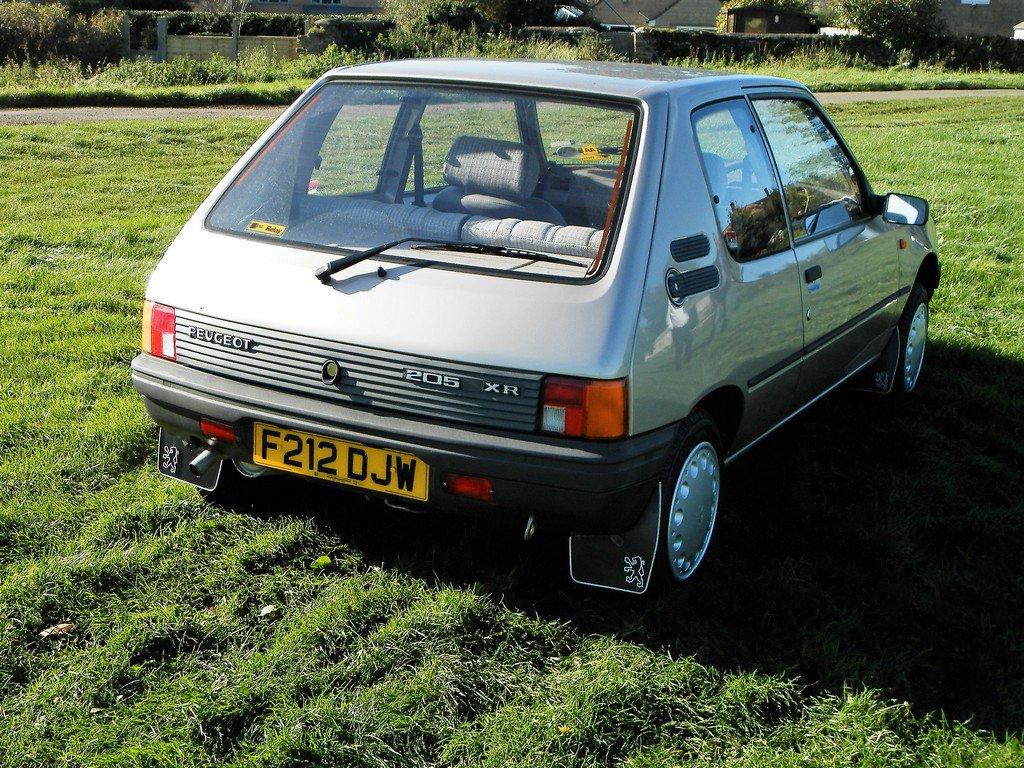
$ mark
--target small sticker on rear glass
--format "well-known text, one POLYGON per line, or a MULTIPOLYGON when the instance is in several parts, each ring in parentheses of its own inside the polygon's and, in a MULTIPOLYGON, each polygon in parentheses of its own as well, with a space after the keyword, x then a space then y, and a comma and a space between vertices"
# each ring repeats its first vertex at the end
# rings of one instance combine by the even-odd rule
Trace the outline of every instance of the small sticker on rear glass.
POLYGON ((601 152, 599 147, 594 144, 584 144, 581 149, 580 158, 583 161, 597 161, 605 159, 607 156, 601 152))
POLYGON ((246 228, 248 231, 277 237, 281 237, 285 232, 288 226, 256 220, 252 220, 246 228))

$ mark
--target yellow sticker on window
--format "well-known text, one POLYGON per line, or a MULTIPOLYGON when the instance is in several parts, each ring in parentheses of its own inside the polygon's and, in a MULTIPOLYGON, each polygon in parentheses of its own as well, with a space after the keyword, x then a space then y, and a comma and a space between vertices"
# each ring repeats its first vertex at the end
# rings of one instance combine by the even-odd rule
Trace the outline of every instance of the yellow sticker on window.
POLYGON ((256 220, 252 220, 246 229, 251 232, 255 232, 276 237, 280 237, 285 233, 287 226, 256 220))
POLYGON ((580 159, 583 161, 596 161, 606 159, 606 155, 602 154, 598 146, 594 144, 584 144, 581 149, 580 159))

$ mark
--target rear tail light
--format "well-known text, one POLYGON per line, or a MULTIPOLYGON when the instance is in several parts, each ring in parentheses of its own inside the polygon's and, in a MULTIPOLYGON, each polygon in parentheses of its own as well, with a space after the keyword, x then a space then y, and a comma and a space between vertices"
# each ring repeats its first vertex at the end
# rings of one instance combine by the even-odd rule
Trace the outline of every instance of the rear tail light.
POLYGON ((591 380, 552 376, 545 379, 541 407, 541 432, 593 439, 612 439, 626 435, 626 379, 612 380, 591 380))
POLYGON ((237 443, 237 438, 235 430, 232 425, 205 418, 200 418, 200 426, 202 434, 207 437, 216 439, 232 444, 237 443))
POLYGON ((489 502, 493 500, 493 485, 491 480, 487 478, 448 473, 442 473, 442 487, 448 492, 452 494, 489 502))
POLYGON ((143 307, 142 330, 142 350, 147 353, 170 360, 176 360, 175 335, 175 311, 172 307, 145 301, 143 307))

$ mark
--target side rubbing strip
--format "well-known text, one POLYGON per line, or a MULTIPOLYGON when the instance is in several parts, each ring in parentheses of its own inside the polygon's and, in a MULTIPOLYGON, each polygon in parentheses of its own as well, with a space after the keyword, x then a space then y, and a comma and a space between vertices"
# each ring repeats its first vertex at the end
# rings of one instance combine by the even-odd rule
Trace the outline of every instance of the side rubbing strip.
POLYGON ((748 381, 748 387, 752 388, 797 362, 804 356, 803 351, 799 351, 776 364, 748 381))
POLYGON ((670 243, 670 252, 673 259, 677 262, 681 262, 704 257, 710 254, 710 241, 706 235, 702 234, 694 236, 675 240, 670 243))
POLYGON ((682 273, 674 269, 669 269, 666 278, 666 285, 670 300, 677 306, 681 305, 685 298, 691 295, 713 289, 720 284, 720 273, 714 265, 682 273))
POLYGON ((898 291, 885 298, 868 309, 807 345, 800 351, 779 362, 747 381, 748 388, 752 388, 797 362, 802 358, 810 354, 844 333, 848 330, 864 321, 894 301, 910 292, 910 287, 903 287, 898 291))
POLYGON ((910 293, 908 287, 892 294, 861 313, 808 344, 804 348, 804 355, 810 354, 844 333, 848 330, 864 321, 906 293, 910 293))

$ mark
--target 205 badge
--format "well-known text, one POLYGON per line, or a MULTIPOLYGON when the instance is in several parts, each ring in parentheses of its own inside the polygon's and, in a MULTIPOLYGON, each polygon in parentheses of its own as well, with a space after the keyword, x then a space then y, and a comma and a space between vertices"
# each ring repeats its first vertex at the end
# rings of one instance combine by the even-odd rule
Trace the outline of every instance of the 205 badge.
POLYGON ((503 381, 493 381, 480 378, 468 377, 442 372, 406 368, 403 372, 403 378, 407 381, 424 386, 443 389, 462 390, 473 392, 480 392, 501 397, 520 397, 520 384, 503 381))

